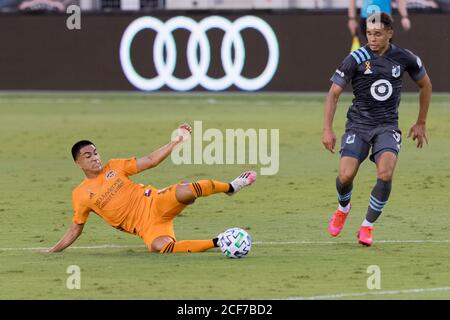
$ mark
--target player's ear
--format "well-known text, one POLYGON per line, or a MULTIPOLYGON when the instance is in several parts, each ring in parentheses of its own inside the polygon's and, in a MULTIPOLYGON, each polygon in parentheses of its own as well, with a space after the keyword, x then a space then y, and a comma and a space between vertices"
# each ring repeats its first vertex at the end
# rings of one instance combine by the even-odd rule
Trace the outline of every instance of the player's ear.
POLYGON ((82 169, 82 166, 80 162, 80 157, 78 157, 75 161, 75 163, 77 166, 78 167, 81 169, 82 169))
POLYGON ((393 37, 394 33, 395 32, 391 29, 387 31, 389 40, 391 40, 393 37))

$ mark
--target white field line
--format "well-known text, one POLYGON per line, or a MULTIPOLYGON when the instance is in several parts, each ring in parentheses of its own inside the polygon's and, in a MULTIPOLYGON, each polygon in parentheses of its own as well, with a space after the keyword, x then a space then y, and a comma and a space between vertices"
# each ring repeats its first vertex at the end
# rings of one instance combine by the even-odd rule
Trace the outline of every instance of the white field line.
POLYGON ((362 297, 374 295, 374 296, 381 295, 393 295, 413 293, 422 293, 444 291, 450 291, 450 287, 441 287, 439 288, 426 288, 410 289, 402 290, 380 291, 373 291, 357 293, 342 293, 329 295, 325 295, 305 297, 290 297, 284 300, 315 300, 334 299, 354 297, 362 297))
MULTIPOLYGON (((354 244, 358 241, 345 241, 341 242, 333 241, 256 241, 252 244, 259 245, 326 245, 354 244)), ((431 243, 436 244, 450 244, 450 240, 378 240, 373 242, 376 244, 409 244, 413 243, 422 244, 427 244, 431 243)), ((103 244, 105 245, 81 246, 74 246, 66 248, 68 249, 113 249, 120 248, 118 249, 135 248, 144 248, 144 245, 125 245, 103 244)), ((26 247, 22 248, 18 247, 2 248, 0 246, 0 251, 15 251, 38 250, 49 249, 46 247, 26 247)))
MULTIPOLYGON (((352 244, 357 243, 356 239, 355 241, 299 241, 285 241, 287 242, 279 241, 281 242, 273 241, 275 242, 267 241, 259 242, 257 241, 253 242, 254 244, 269 245, 309 245, 307 244, 316 245, 327 245, 352 244)), ((373 243, 376 244, 378 243, 383 244, 396 244, 419 243, 450 243, 450 240, 374 240, 373 243)))
MULTIPOLYGON (((75 246, 69 247, 65 250, 72 249, 99 249, 130 248, 143 248, 146 246, 142 245, 110 245, 106 244, 106 245, 83 246, 75 246)), ((48 247, 30 247, 26 248, 0 248, 0 251, 21 251, 32 250, 30 251, 37 250, 41 250, 48 249, 48 247)))

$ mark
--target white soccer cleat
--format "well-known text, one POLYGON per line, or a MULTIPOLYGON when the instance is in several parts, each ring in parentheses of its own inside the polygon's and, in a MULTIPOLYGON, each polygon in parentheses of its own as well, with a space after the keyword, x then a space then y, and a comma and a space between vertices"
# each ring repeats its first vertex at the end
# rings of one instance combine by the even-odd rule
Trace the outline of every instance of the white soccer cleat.
POLYGON ((233 192, 227 192, 226 194, 230 196, 233 195, 239 191, 243 188, 250 185, 254 183, 257 175, 255 171, 245 171, 230 183, 232 186, 234 190, 233 192))

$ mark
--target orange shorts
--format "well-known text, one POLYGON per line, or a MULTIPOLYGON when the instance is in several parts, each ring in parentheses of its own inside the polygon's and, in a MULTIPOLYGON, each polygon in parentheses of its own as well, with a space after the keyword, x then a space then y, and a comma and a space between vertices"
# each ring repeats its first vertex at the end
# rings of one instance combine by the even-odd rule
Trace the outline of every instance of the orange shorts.
POLYGON ((152 187, 152 203, 150 209, 150 217, 146 229, 142 238, 147 246, 150 247, 154 239, 161 236, 169 236, 175 240, 176 240, 173 226, 173 220, 187 205, 179 202, 176 198, 176 187, 180 184, 175 184, 158 191, 152 187))

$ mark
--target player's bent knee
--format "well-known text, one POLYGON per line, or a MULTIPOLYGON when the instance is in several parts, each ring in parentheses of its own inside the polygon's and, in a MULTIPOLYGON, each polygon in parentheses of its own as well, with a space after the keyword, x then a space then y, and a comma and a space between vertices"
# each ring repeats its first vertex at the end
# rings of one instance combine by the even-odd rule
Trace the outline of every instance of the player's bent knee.
POLYGON ((194 203, 196 198, 192 191, 187 184, 181 184, 176 187, 176 198, 178 202, 188 205, 194 203))
POLYGON ((339 178, 342 184, 347 185, 347 184, 351 184, 358 171, 360 161, 357 158, 348 156, 343 156, 340 161, 339 166, 339 178))
POLYGON ((161 236, 159 237, 154 239, 151 244, 151 249, 150 247, 151 252, 159 252, 163 249, 166 244, 175 241, 169 236, 161 236))
POLYGON ((344 185, 350 185, 353 181, 356 174, 355 172, 349 170, 347 171, 341 171, 339 174, 339 178, 340 182, 344 185))
POLYGON ((378 160, 377 165, 377 178, 384 181, 391 181, 393 177, 395 167, 396 163, 397 155, 391 152, 383 152, 385 153, 381 154, 378 160))
POLYGON ((393 174, 393 170, 382 170, 377 173, 377 178, 383 181, 385 181, 387 182, 392 180, 393 174))

